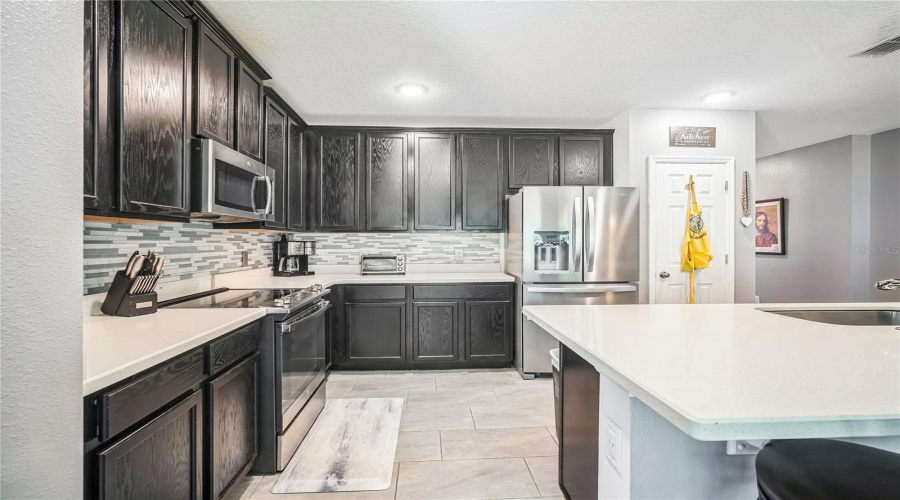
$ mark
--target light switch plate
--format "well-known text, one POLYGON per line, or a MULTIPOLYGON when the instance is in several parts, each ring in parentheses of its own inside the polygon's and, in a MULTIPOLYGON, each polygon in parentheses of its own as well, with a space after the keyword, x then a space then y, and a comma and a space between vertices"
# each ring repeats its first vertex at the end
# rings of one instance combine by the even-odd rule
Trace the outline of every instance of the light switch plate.
POLYGON ((621 429, 607 416, 604 440, 605 456, 617 473, 621 474, 620 468, 621 454, 621 429))

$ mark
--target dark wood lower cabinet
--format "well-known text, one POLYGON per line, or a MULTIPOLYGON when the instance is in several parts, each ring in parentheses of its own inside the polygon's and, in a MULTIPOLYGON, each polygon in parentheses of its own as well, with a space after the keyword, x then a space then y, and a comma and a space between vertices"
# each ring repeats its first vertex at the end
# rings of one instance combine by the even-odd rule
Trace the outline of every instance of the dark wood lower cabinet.
POLYGON ((598 498, 599 434, 599 395, 600 375, 593 366, 564 345, 561 345, 561 382, 562 434, 560 438, 559 467, 559 478, 560 486, 570 500, 594 500, 598 498))
POLYGON ((496 360, 501 361, 511 359, 513 346, 511 336, 507 333, 511 331, 512 305, 509 301, 467 301, 465 305, 465 318, 464 329, 467 335, 465 356, 467 360, 496 360))
POLYGON ((459 336, 458 302, 413 302, 413 331, 412 338, 413 344, 412 361, 455 361, 460 359, 459 336))
POLYGON ((253 465, 258 455, 259 375, 259 353, 257 353, 216 378, 209 383, 208 396, 208 413, 207 439, 209 454, 207 465, 207 487, 210 491, 210 498, 219 499, 237 479, 247 472, 253 465))
POLYGON ((345 309, 346 313, 348 361, 376 361, 389 363, 403 361, 406 356, 406 302, 377 302, 373 303, 347 303, 345 309))
POLYGON ((99 479, 97 499, 145 499, 149 500, 188 499, 200 499, 202 495, 202 392, 196 391, 183 401, 97 454, 99 479))

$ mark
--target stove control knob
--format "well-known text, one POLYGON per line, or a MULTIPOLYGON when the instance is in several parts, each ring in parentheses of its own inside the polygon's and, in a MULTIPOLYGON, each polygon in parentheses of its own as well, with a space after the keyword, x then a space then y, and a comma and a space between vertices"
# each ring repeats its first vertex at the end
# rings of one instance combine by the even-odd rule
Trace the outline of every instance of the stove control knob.
POLYGON ((284 305, 284 301, 279 299, 275 299, 274 303, 276 307, 281 307, 284 305))

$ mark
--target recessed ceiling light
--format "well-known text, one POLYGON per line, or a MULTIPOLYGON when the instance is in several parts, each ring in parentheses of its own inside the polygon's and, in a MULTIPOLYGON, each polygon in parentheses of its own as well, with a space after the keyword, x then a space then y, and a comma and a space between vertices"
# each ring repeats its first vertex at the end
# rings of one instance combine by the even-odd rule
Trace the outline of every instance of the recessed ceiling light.
POLYGON ((410 83, 406 84, 403 84, 397 87, 397 92, 406 97, 416 97, 421 95, 426 92, 426 87, 419 84, 410 83))
POLYGON ((727 100, 733 96, 733 92, 729 91, 721 91, 723 92, 718 92, 708 95, 703 98, 703 101, 709 103, 717 103, 722 102, 727 100))

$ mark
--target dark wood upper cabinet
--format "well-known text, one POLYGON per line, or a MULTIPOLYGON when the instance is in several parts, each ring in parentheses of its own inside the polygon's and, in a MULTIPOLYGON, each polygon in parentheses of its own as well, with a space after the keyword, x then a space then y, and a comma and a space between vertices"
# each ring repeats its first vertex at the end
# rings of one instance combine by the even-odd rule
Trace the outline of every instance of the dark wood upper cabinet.
POLYGON ((97 454, 98 491, 96 497, 103 500, 140 498, 164 500, 176 498, 198 500, 202 497, 202 392, 197 391, 169 410, 97 454))
POLYGON ((462 230, 492 230, 499 231, 504 228, 503 206, 506 184, 504 175, 507 167, 506 146, 506 137, 501 135, 460 135, 462 182, 462 230))
POLYGON ((360 228, 359 206, 360 184, 360 134, 351 132, 323 132, 319 134, 317 157, 317 229, 322 230, 355 231, 360 228))
POLYGON ((189 212, 189 147, 191 131, 191 103, 193 40, 193 22, 166 2, 146 1, 118 2, 120 24, 117 30, 120 69, 119 96, 119 209, 124 212, 186 216, 189 212))
POLYGON ((236 480, 244 475, 254 463, 258 454, 258 425, 259 399, 258 395, 259 373, 259 354, 257 353, 213 380, 209 382, 208 401, 208 420, 207 439, 209 454, 209 461, 207 486, 210 490, 210 498, 217 500, 223 497, 236 480))
POLYGON ((84 166, 83 193, 84 207, 101 211, 115 211, 116 198, 115 193, 116 167, 115 128, 115 86, 111 84, 110 77, 113 73, 114 56, 111 43, 113 7, 110 1, 99 0, 85 3, 84 20, 84 121, 84 145, 83 152, 84 166))
POLYGON ((561 136, 559 141, 560 185, 612 185, 612 151, 611 134, 602 136, 561 136))
POLYGON ((452 230, 457 227, 456 178, 456 160, 455 135, 449 134, 416 133, 414 137, 415 143, 415 219, 414 228, 418 230, 452 230))
POLYGON ((303 129, 296 121, 289 117, 288 122, 287 155, 287 181, 288 185, 286 193, 287 213, 287 228, 293 230, 302 231, 307 229, 306 218, 307 186, 308 180, 305 166, 304 149, 304 136, 303 129))
POLYGON ((200 20, 197 24, 196 43, 194 96, 194 134, 215 140, 234 148, 234 117, 235 73, 235 54, 221 38, 200 20))
POLYGON ((238 59, 236 73, 236 86, 235 113, 236 131, 235 135, 236 143, 236 149, 240 152, 260 161, 264 161, 263 147, 264 101, 264 87, 261 79, 247 66, 238 59))
POLYGON ((408 229, 408 192, 407 188, 408 160, 407 134, 371 133, 366 135, 366 218, 365 229, 372 231, 404 231, 408 229))
POLYGON ((285 205, 286 179, 287 141, 287 113, 277 102, 267 96, 265 100, 265 163, 274 169, 273 210, 273 217, 265 222, 265 226, 280 229, 286 228, 285 205))
POLYGON ((557 154, 558 135, 511 135, 509 139, 509 189, 516 189, 526 186, 552 186, 558 184, 557 154))

